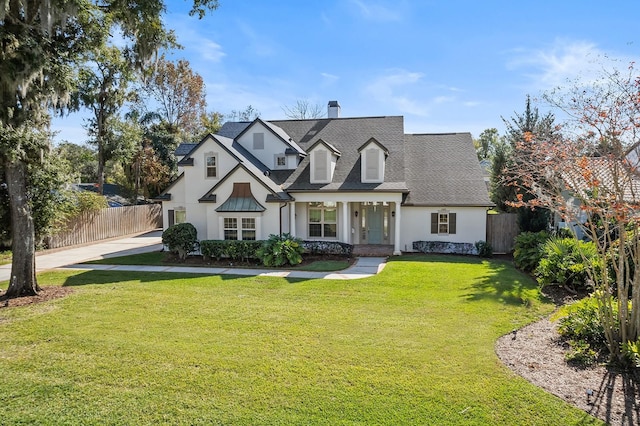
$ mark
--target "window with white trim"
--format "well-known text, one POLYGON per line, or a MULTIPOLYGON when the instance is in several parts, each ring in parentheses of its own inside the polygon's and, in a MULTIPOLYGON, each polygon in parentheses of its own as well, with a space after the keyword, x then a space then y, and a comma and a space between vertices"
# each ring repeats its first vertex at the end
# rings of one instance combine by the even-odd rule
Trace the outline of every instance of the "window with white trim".
POLYGON ((209 178, 217 178, 218 174, 217 173, 217 165, 218 167, 217 155, 213 154, 207 154, 205 158, 206 173, 206 177, 209 178))
POLYGON ((275 159, 275 164, 276 168, 282 168, 286 167, 286 155, 284 154, 276 154, 275 159))
POLYGON ((223 231, 225 240, 256 240, 256 218, 223 218, 223 224, 224 228, 223 231))
POLYGON ((186 210, 184 209, 176 209, 175 212, 175 218, 174 223, 176 224, 185 223, 187 222, 186 217, 186 210))
POLYGON ((309 220, 308 229, 309 238, 337 238, 337 206, 335 202, 314 202, 309 203, 308 216, 309 220))
POLYGON ((445 235, 456 234, 457 222, 457 213, 452 213, 446 210, 441 210, 436 213, 431 213, 431 234, 445 235))

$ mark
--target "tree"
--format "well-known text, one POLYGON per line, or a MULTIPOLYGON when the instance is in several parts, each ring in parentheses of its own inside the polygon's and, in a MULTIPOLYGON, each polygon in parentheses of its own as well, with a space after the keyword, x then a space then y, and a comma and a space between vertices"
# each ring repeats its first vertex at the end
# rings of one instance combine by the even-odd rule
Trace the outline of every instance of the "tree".
POLYGON ((214 134, 218 132, 222 126, 224 119, 224 115, 218 112, 210 112, 202 115, 200 119, 201 121, 200 139, 209 134, 214 134))
POLYGON ((501 143, 498 131, 496 128, 489 128, 491 129, 486 129, 480 134, 478 139, 474 139, 474 145, 479 161, 484 160, 491 159, 495 153, 498 146, 501 143))
MULTIPOLYGON (((173 34, 165 29, 161 15, 165 10, 165 2, 153 0, 111 1, 97 0, 93 2, 81 0, 46 2, 35 0, 5 1, 0 9, 0 144, 0 161, 5 172, 10 207, 12 235, 20 235, 12 241, 12 269, 10 283, 6 295, 10 297, 37 294, 39 288, 35 274, 35 232, 32 207, 29 201, 29 164, 36 166, 42 162, 43 154, 49 147, 49 109, 59 112, 69 108, 70 95, 73 91, 75 82, 73 70, 87 55, 96 51, 111 35, 119 33, 123 41, 130 42, 128 52, 132 61, 143 68, 157 49, 174 41, 173 34)), ((204 15, 206 9, 216 9, 217 0, 195 0, 190 14, 204 15)))
POLYGON ((128 88, 134 77, 134 66, 119 48, 112 46, 101 46, 96 52, 90 54, 90 61, 79 70, 79 89, 78 94, 80 102, 92 111, 93 117, 88 120, 87 128, 91 137, 90 143, 94 144, 97 148, 97 160, 98 164, 97 181, 99 191, 102 195, 104 181, 104 171, 106 162, 115 156, 123 148, 117 144, 122 141, 115 136, 116 128, 119 122, 118 115, 125 102, 132 99, 132 94, 128 88))
POLYGON ((566 222, 576 224, 597 247, 601 268, 590 268, 589 274, 599 306, 599 312, 612 362, 623 363, 628 362, 623 349, 631 344, 640 344, 640 221, 637 212, 640 207, 640 186, 637 155, 630 155, 639 147, 638 134, 640 127, 640 81, 631 65, 628 73, 605 72, 599 81, 586 85, 577 82, 575 86, 547 94, 545 99, 571 117, 564 125, 563 136, 556 132, 543 140, 530 133, 524 133, 522 139, 516 143, 516 157, 511 170, 512 183, 517 185, 519 191, 517 204, 525 206, 541 206, 554 212, 566 222))
POLYGON ((315 119, 324 118, 325 112, 322 106, 318 104, 312 104, 309 100, 303 99, 305 100, 297 100, 295 105, 291 106, 283 106, 282 108, 286 116, 291 119, 315 119))
POLYGON ((241 111, 233 110, 228 114, 225 115, 225 118, 229 121, 252 121, 260 116, 260 112, 251 105, 248 105, 245 109, 241 111))
POLYGON ((167 130, 183 139, 189 139, 197 134, 201 124, 201 116, 205 114, 206 103, 205 96, 205 86, 202 77, 191 69, 189 62, 185 60, 179 60, 175 63, 168 61, 163 54, 158 60, 152 74, 144 86, 144 90, 155 103, 157 107, 154 111, 166 125, 167 130))
POLYGON ((73 166, 73 172, 72 182, 97 182, 97 159, 96 152, 88 146, 80 145, 66 141, 57 145, 53 150, 53 155, 64 160, 68 164, 73 166))
MULTIPOLYGON (((509 120, 503 118, 506 128, 506 139, 511 148, 500 153, 501 157, 510 154, 511 158, 500 158, 508 168, 513 168, 513 161, 523 161, 527 151, 517 152, 524 147, 519 143, 526 138, 530 144, 554 138, 558 130, 554 123, 555 117, 550 112, 541 117, 537 107, 531 107, 531 98, 527 96, 524 114, 517 114, 509 120)), ((496 170, 501 165, 494 162, 491 185, 495 192, 492 196, 492 200, 498 205, 508 205, 517 201, 515 197, 514 182, 517 178, 505 172, 504 168, 496 170)), ((521 206, 515 210, 518 215, 519 230, 535 232, 547 229, 549 221, 549 212, 545 209, 531 204, 527 206, 521 206)), ((525 201, 529 201, 528 198, 534 195, 524 193, 525 201)))

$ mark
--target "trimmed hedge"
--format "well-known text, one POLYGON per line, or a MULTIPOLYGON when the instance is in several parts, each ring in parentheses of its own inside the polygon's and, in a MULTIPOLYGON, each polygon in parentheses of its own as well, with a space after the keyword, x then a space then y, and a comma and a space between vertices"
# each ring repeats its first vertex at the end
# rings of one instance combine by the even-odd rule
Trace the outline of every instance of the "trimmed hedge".
POLYGON ((459 243, 435 241, 414 241, 412 245, 414 250, 426 253, 455 254, 478 255, 478 250, 474 243, 459 243))
POLYGON ((349 257, 351 257, 354 245, 336 241, 307 241, 303 241, 302 246, 307 254, 318 255, 339 255, 349 257))
POLYGON ((264 242, 265 241, 231 240, 202 240, 200 243, 200 250, 203 257, 206 260, 213 258, 219 260, 226 258, 233 260, 241 260, 258 259, 257 252, 264 242))

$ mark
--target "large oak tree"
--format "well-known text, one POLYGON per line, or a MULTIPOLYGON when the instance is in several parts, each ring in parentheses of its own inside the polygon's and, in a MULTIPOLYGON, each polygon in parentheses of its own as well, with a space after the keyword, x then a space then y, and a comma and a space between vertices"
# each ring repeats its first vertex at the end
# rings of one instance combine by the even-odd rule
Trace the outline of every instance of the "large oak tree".
MULTIPOLYGON (((69 100, 75 89, 74 71, 82 62, 111 36, 118 35, 130 46, 131 59, 139 67, 144 66, 158 49, 172 42, 174 36, 164 25, 162 16, 166 9, 164 1, 152 0, 0 0, 0 160, 5 171, 8 195, 10 199, 12 232, 12 270, 7 296, 12 297, 37 293, 39 289, 35 273, 35 243, 32 207, 29 198, 29 181, 28 164, 38 164, 44 151, 49 149, 49 111, 62 112, 70 106, 69 100)), ((194 0, 190 14, 204 15, 206 11, 217 8, 217 0, 194 0)))

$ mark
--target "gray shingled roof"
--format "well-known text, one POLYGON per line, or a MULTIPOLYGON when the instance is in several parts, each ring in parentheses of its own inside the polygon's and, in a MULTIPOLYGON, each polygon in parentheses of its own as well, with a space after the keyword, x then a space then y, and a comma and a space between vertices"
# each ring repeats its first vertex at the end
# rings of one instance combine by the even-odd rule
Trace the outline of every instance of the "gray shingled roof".
POLYGON ((306 151, 320 139, 334 147, 341 155, 337 163, 332 182, 328 184, 310 184, 310 159, 306 157, 284 183, 285 190, 292 191, 316 190, 323 191, 378 191, 407 192, 407 187, 404 176, 403 127, 403 116, 390 116, 388 117, 371 117, 306 120, 285 120, 272 122, 281 128, 306 151), (381 141, 389 151, 389 156, 386 160, 385 183, 374 184, 361 182, 361 168, 359 148, 372 138, 381 141))
POLYGON ((470 133, 452 133, 448 134, 411 134, 405 135, 405 145, 406 177, 410 192, 405 201, 405 205, 429 206, 492 206, 475 151, 470 133))
POLYGON ((178 157, 188 155, 194 147, 198 145, 197 143, 181 143, 176 149, 174 154, 178 157))

